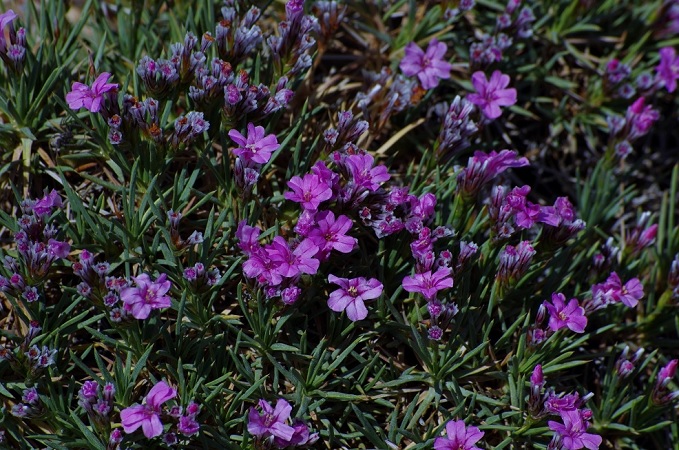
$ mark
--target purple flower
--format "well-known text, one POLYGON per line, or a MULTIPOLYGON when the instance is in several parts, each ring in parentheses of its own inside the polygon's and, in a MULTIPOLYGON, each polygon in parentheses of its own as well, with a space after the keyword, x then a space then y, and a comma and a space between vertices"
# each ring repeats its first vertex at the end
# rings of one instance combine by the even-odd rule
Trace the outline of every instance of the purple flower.
POLYGON ((563 444, 563 448, 569 450, 576 450, 584 448, 591 449, 598 449, 602 442, 601 436, 585 432, 588 426, 587 422, 583 420, 581 412, 577 410, 565 410, 560 413, 562 419, 564 423, 563 424, 553 421, 548 421, 548 426, 560 437, 563 444))
POLYGON ((405 55, 400 63, 400 67, 404 74, 408 76, 412 76, 417 75, 423 88, 426 89, 431 89, 437 86, 440 79, 449 79, 452 65, 443 59, 447 50, 446 44, 439 42, 434 38, 429 43, 425 53, 415 42, 409 43, 405 48, 405 55))
POLYGON ((357 238, 345 235, 349 231, 353 224, 350 218, 344 215, 339 215, 336 220, 333 211, 319 212, 316 216, 317 226, 310 231, 308 236, 310 240, 324 252, 328 252, 334 249, 342 253, 350 253, 357 244, 357 238))
POLYGON ((315 174, 306 174, 303 179, 298 176, 294 176, 286 183, 292 192, 288 191, 284 193, 284 197, 289 200, 299 203, 307 210, 317 210, 320 203, 332 197, 332 189, 315 174))
POLYGON ((351 321, 363 320, 367 316, 368 312, 363 301, 379 298, 383 290, 383 285, 375 278, 368 279, 361 277, 350 279, 337 277, 329 274, 328 281, 341 287, 331 293, 327 302, 330 309, 336 312, 341 312, 346 310, 347 315, 351 321))
POLYGON ((483 437, 485 433, 480 431, 479 428, 472 426, 466 428, 463 420, 459 420, 455 421, 449 421, 446 426, 447 437, 438 437, 434 442, 434 450, 482 450, 473 444, 477 442, 483 437))
POLYGON ((549 326, 553 331, 557 331, 562 328, 567 327, 571 330, 577 333, 583 333, 587 323, 587 319, 585 316, 585 310, 579 304, 577 299, 571 299, 566 306, 565 297, 562 293, 554 293, 552 296, 552 303, 546 302, 543 303, 550 315, 549 326))
POLYGON ((431 300, 436 297, 437 292, 444 289, 453 287, 453 279, 451 275, 451 269, 446 267, 440 267, 433 274, 431 270, 422 273, 418 273, 412 276, 407 276, 403 279, 402 284, 403 288, 409 292, 418 292, 425 296, 426 300, 431 300))
POLYGON ((316 273, 320 265, 320 261, 314 257, 318 252, 318 248, 310 239, 305 239, 296 246, 294 250, 291 250, 284 238, 280 236, 276 236, 271 245, 267 247, 268 256, 276 265, 276 270, 281 276, 289 278, 294 277, 301 273, 312 274, 316 273))
POLYGON ((620 302, 629 307, 636 307, 640 299, 643 298, 643 286, 638 278, 633 278, 623 285, 621 280, 616 272, 612 272, 605 284, 608 294, 613 301, 620 302))
POLYGON ((469 195, 474 195, 486 184, 503 172, 510 168, 527 166, 530 162, 524 157, 518 157, 518 152, 511 150, 501 150, 500 153, 493 151, 487 154, 478 150, 474 153, 473 157, 469 158, 467 167, 463 169, 457 177, 458 189, 461 189, 469 195))
POLYGON ((0 52, 4 52, 6 48, 5 34, 4 31, 5 27, 18 17, 16 13, 11 9, 4 13, 0 14, 0 52))
POLYGON ((370 154, 357 155, 350 155, 346 158, 345 163, 351 174, 353 179, 353 183, 357 186, 366 188, 374 192, 379 188, 381 182, 389 181, 390 176, 385 165, 380 165, 373 167, 374 159, 370 154))
POLYGON ((36 215, 41 216, 48 214, 52 211, 53 208, 58 208, 62 206, 62 201, 57 191, 53 189, 51 192, 38 200, 37 200, 33 206, 33 210, 36 215))
POLYGON ((228 136, 241 147, 234 148, 233 153, 247 161, 251 161, 255 163, 264 164, 270 160, 271 154, 280 147, 275 134, 270 134, 265 136, 265 129, 261 126, 255 126, 251 123, 247 124, 247 138, 235 129, 229 130, 228 136))
POLYGON ((252 406, 249 411, 247 428, 249 433, 257 437, 263 437, 271 435, 284 441, 289 443, 295 432, 294 428, 286 424, 292 410, 292 406, 284 399, 278 399, 274 410, 269 403, 262 399, 259 401, 260 413, 252 406))
POLYGON ((145 405, 139 405, 136 404, 121 411, 120 416, 124 431, 129 434, 141 427, 145 436, 151 438, 158 436, 163 433, 163 425, 160 419, 161 405, 167 401, 176 397, 177 392, 163 381, 161 381, 154 386, 149 392, 145 400, 145 405))
POLYGON ((165 274, 161 274, 155 282, 152 282, 150 278, 147 274, 143 274, 132 279, 136 282, 136 287, 128 287, 121 290, 120 297, 124 304, 125 310, 132 313, 133 316, 138 319, 147 319, 152 309, 166 308, 171 306, 171 300, 169 296, 165 295, 171 288, 171 283, 165 274))
POLYGON ((179 420, 178 427, 178 431, 184 435, 189 436, 196 434, 199 431, 200 427, 199 423, 191 416, 182 416, 179 420))
POLYGON ((677 85, 677 79, 679 79, 679 57, 677 57, 675 49, 671 47, 665 47, 659 50, 660 62, 656 69, 657 73, 657 77, 664 85, 670 93, 676 89, 677 85))
POLYGON ((76 110, 84 107, 90 111, 95 113, 100 110, 103 99, 103 94, 110 91, 117 90, 119 84, 111 83, 106 83, 111 76, 111 74, 104 72, 94 81, 91 88, 84 84, 77 82, 73 83, 71 92, 66 95, 66 99, 71 109, 76 110))
POLYGON ((491 119, 499 118, 502 113, 499 106, 510 106, 515 104, 517 93, 515 88, 507 88, 511 78, 497 70, 495 70, 489 81, 483 72, 479 71, 475 72, 472 76, 472 83, 477 92, 468 95, 467 99, 471 102, 480 107, 485 116, 491 119))

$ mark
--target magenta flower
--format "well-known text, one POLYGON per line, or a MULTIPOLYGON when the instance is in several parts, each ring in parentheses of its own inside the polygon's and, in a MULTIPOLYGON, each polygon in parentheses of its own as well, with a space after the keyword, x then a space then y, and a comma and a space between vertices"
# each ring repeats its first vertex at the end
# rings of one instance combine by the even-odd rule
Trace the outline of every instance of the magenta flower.
POLYGON ((353 179, 353 183, 357 186, 366 188, 374 192, 379 188, 381 183, 389 180, 390 176, 388 172, 387 167, 381 164, 373 167, 374 159, 370 154, 356 155, 349 155, 345 160, 346 167, 348 168, 353 179))
POLYGON ((431 89, 437 86, 440 79, 449 79, 452 65, 443 59, 448 48, 445 43, 438 42, 435 38, 430 41, 426 53, 414 42, 409 43, 405 48, 405 56, 401 61, 399 66, 405 75, 409 76, 413 76, 417 75, 423 88, 426 89, 431 89))
POLYGON ((583 419, 580 411, 576 409, 574 410, 565 410, 560 413, 564 422, 563 424, 553 421, 548 421, 548 426, 560 437, 563 444, 563 448, 567 450, 576 450, 584 448, 593 450, 598 449, 602 442, 601 436, 593 434, 586 433, 588 423, 583 419))
POLYGON ((328 252, 334 249, 342 253, 350 253, 357 244, 357 238, 345 235, 351 228, 353 223, 350 218, 344 215, 339 215, 336 220, 333 211, 325 211, 317 214, 317 226, 310 231, 308 236, 310 240, 324 252, 328 252))
POLYGON ((306 174, 303 179, 298 176, 294 176, 286 183, 292 192, 288 191, 284 193, 284 198, 301 204, 304 209, 316 211, 321 202, 332 198, 332 189, 325 183, 321 181, 317 174, 306 174))
POLYGON ((37 200, 33 206, 33 210, 37 215, 41 216, 49 214, 53 208, 60 208, 63 204, 61 198, 56 190, 53 189, 50 193, 47 194, 43 197, 37 200))
POLYGON ((368 311, 365 306, 364 301, 377 298, 382 294, 383 286, 378 280, 373 278, 368 280, 364 277, 360 277, 351 279, 337 277, 329 274, 328 281, 341 287, 331 293, 327 302, 330 309, 336 312, 341 312, 346 310, 347 315, 351 321, 361 320, 367 317, 368 311))
POLYGON ((605 286, 609 296, 613 301, 622 303, 629 307, 636 307, 640 299, 643 298, 643 286, 638 278, 633 278, 623 285, 621 280, 616 272, 612 272, 606 281, 605 286))
POLYGON ((4 52, 7 46, 6 44, 4 31, 5 27, 18 17, 16 13, 11 9, 1 14, 0 15, 0 52, 4 52))
POLYGON ((515 104, 517 100, 517 93, 515 88, 507 88, 511 78, 497 70, 495 70, 489 81, 483 72, 479 71, 475 72, 472 76, 472 83, 477 92, 468 95, 467 99, 471 102, 480 107, 485 116, 491 119, 495 119, 501 116, 502 112, 499 106, 510 106, 515 104))
POLYGON ((656 69, 657 73, 657 77, 664 85, 670 93, 676 89, 677 85, 677 79, 679 79, 679 57, 677 57, 675 48, 669 47, 665 47, 659 50, 660 62, 656 69))
POLYGON ((485 433, 480 431, 479 428, 472 426, 466 428, 463 420, 459 420, 455 421, 449 421, 446 426, 447 437, 438 437, 434 442, 434 450, 482 450, 473 444, 477 442, 483 437, 485 433))
POLYGON ((155 282, 152 282, 150 278, 147 274, 143 274, 132 279, 136 282, 136 287, 128 287, 121 290, 120 299, 123 301, 125 310, 131 313, 137 319, 147 319, 152 309, 166 308, 171 306, 171 300, 169 296, 165 295, 171 288, 171 282, 167 280, 166 274, 161 274, 155 282))
POLYGON ((247 138, 235 129, 229 130, 228 136, 241 147, 234 148, 233 153, 247 161, 251 161, 255 163, 264 164, 270 160, 272 153, 276 151, 280 146, 278 142, 275 134, 270 134, 265 136, 265 131, 264 127, 260 126, 255 127, 252 123, 248 123, 247 128, 247 138))
POLYGON ((276 270, 282 277, 294 277, 301 273, 312 274, 316 273, 320 264, 319 260, 314 258, 319 249, 311 240, 305 239, 298 244, 292 251, 282 236, 276 236, 271 245, 266 248, 269 257, 276 266, 276 270))
POLYGON ((579 304, 577 299, 571 299, 566 306, 565 297, 562 293, 554 293, 552 296, 552 304, 546 301, 543 303, 550 315, 549 326, 553 331, 557 331, 562 328, 567 327, 574 332, 579 333, 583 333, 587 323, 587 319, 585 315, 585 310, 579 304))
POLYGON ((262 412, 258 412, 253 406, 249 409, 247 429, 250 434, 257 437, 267 437, 271 435, 286 442, 290 441, 296 430, 291 426, 286 424, 292 410, 292 406, 284 399, 278 399, 274 410, 269 403, 262 399, 259 402, 259 406, 262 412))
POLYGON ((71 109, 76 110, 84 107, 90 111, 95 113, 100 110, 103 99, 103 94, 107 92, 117 90, 118 84, 106 82, 112 75, 104 71, 93 83, 91 88, 84 84, 77 82, 73 83, 71 92, 66 95, 66 99, 71 109))
POLYGON ((135 432, 141 425, 144 435, 148 438, 152 438, 160 435, 163 431, 163 425, 160 419, 161 405, 167 401, 176 397, 177 392, 163 381, 161 381, 154 386, 149 392, 145 400, 145 405, 136 405, 123 409, 120 414, 124 431, 129 434, 135 432))
POLYGON ((437 292, 444 289, 453 287, 453 279, 451 275, 452 271, 447 267, 440 267, 432 274, 432 270, 410 276, 406 276, 403 280, 402 285, 407 292, 418 292, 425 296, 426 300, 431 300, 436 296, 437 292))

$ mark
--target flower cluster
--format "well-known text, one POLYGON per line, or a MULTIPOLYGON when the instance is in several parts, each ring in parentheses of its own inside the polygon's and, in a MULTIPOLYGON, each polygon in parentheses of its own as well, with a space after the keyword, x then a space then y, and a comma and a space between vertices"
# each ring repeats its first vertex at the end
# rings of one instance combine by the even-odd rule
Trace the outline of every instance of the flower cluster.
POLYGON ((44 406, 35 387, 31 387, 23 390, 22 395, 21 402, 12 406, 11 413, 14 416, 20 418, 35 418, 44 413, 44 406))
POLYGON ((586 432, 592 416, 591 410, 583 408, 584 404, 591 398, 592 393, 580 398, 579 393, 569 394, 556 394, 553 388, 545 389, 545 382, 541 365, 536 365, 530 378, 530 387, 527 405, 529 413, 536 418, 540 418, 550 415, 558 415, 563 423, 550 420, 548 424, 549 428, 554 431, 553 438, 548 447, 551 450, 576 450, 584 448, 591 449, 598 449, 602 442, 602 436, 586 432))
POLYGON ((274 408, 266 401, 262 399, 258 403, 259 409, 251 407, 248 414, 248 420, 247 429, 249 433, 260 441, 265 441, 272 438, 276 448, 289 448, 302 447, 311 445, 318 440, 318 433, 311 433, 308 425, 299 419, 295 419, 290 426, 288 422, 292 411, 292 407, 285 399, 278 399, 274 408))
POLYGON ((25 199, 21 204, 22 215, 17 221, 19 230, 14 236, 19 259, 7 255, 3 260, 3 266, 9 277, 0 276, 0 291, 29 304, 35 302, 40 298, 39 288, 45 281, 53 264, 59 260, 67 258, 70 252, 70 244, 56 239, 58 232, 57 228, 47 223, 50 213, 62 206, 62 200, 57 191, 53 190, 38 200, 25 199))
POLYGON ((114 385, 108 381, 101 389, 100 384, 96 381, 85 381, 80 389, 78 393, 78 403, 86 412, 90 420, 93 424, 101 429, 106 429, 110 424, 110 416, 114 408, 115 394, 116 390, 114 385))
POLYGON ((27 45, 26 36, 26 32, 25 28, 21 27, 17 30, 15 30, 13 23, 18 16, 11 8, 0 15, 0 57, 7 66, 12 69, 15 75, 22 74, 26 58, 27 45), (5 28, 9 28, 9 41, 6 40, 5 33, 5 28))

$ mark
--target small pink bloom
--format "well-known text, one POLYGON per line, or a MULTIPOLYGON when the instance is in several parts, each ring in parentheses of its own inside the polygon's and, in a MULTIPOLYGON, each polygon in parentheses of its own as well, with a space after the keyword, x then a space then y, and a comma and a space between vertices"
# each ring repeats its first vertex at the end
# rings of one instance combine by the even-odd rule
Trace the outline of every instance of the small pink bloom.
POLYGON ((289 442, 295 433, 295 429, 286 423, 290 416, 293 407, 284 399, 278 399, 275 408, 272 408, 270 404, 264 400, 259 400, 260 413, 253 407, 249 409, 247 429, 250 434, 257 437, 273 436, 281 439, 286 442, 289 442))
POLYGON ((472 76, 472 83, 477 92, 468 95, 467 99, 471 102, 480 107, 485 116, 491 119, 497 119, 502 113, 500 106, 510 106, 515 104, 517 100, 517 93, 515 88, 507 88, 511 78, 497 70, 492 75, 489 81, 483 72, 479 71, 475 72, 472 76))
POLYGON ((480 431, 479 428, 472 426, 466 428, 463 420, 459 420, 455 421, 449 421, 446 425, 447 437, 438 437, 434 443, 434 450, 482 450, 473 444, 477 443, 486 433, 480 431))
POLYGON ((160 415, 162 404, 171 399, 175 398, 177 394, 176 390, 172 388, 164 382, 162 380, 152 388, 146 398, 144 405, 136 405, 123 409, 120 414, 124 431, 129 434, 141 427, 145 436, 151 438, 158 436, 163 433, 163 425, 160 419, 160 415))
POLYGON ((90 111, 95 113, 100 110, 103 99, 103 94, 107 92, 117 90, 118 84, 106 82, 111 76, 111 74, 104 72, 94 81, 91 88, 84 84, 77 82, 73 83, 71 92, 66 95, 66 99, 71 109, 77 110, 84 107, 90 111))
POLYGON ((294 176, 286 183, 291 190, 284 193, 284 198, 301 204, 304 209, 316 211, 321 202, 332 198, 332 189, 315 174, 306 174, 303 179, 298 176, 294 176))
POLYGON ((676 54, 676 50, 672 47, 665 47, 659 50, 660 62, 656 69, 657 73, 657 77, 664 85, 670 93, 676 89, 677 85, 677 79, 679 79, 679 58, 676 54))
POLYGON ((276 151, 280 146, 278 142, 275 134, 270 134, 265 136, 265 129, 261 126, 255 126, 251 123, 247 124, 247 137, 243 136, 241 133, 234 129, 230 130, 228 134, 231 139, 240 146, 233 150, 233 153, 247 161, 251 161, 260 164, 265 164, 270 160, 272 153, 276 151))
POLYGON ((327 302, 330 309, 336 312, 341 312, 346 310, 347 315, 351 321, 361 320, 367 317, 368 311, 364 303, 365 300, 376 299, 382 294, 383 286, 378 280, 373 278, 368 280, 364 277, 360 277, 351 279, 337 277, 329 274, 328 281, 341 287, 331 293, 327 302))
POLYGON ((167 308, 171 306, 171 298, 166 295, 171 288, 171 283, 165 274, 161 274, 155 282, 152 282, 150 278, 147 274, 143 274, 132 279, 136 282, 136 287, 128 287, 121 290, 120 297, 124 304, 125 310, 132 313, 133 316, 138 319, 147 319, 152 309, 167 308))
POLYGON ((437 292, 444 289, 453 287, 453 279, 451 275, 451 269, 446 267, 441 267, 433 274, 431 270, 411 276, 406 276, 401 283, 405 291, 412 292, 417 292, 422 294, 427 300, 431 300, 436 296, 437 292))
POLYGON ((579 304, 577 299, 571 299, 566 306, 565 297, 562 293, 554 293, 552 296, 552 303, 546 302, 543 303, 550 315, 549 326, 553 331, 557 331, 562 328, 567 327, 577 333, 583 333, 587 323, 584 309, 579 304))
POLYGON ((405 48, 405 55, 400 64, 401 69, 405 75, 410 76, 417 75, 423 88, 426 89, 431 89, 437 86, 440 79, 448 79, 452 68, 451 64, 444 60, 447 47, 445 43, 438 42, 434 37, 429 43, 425 53, 415 42, 409 43, 405 48))

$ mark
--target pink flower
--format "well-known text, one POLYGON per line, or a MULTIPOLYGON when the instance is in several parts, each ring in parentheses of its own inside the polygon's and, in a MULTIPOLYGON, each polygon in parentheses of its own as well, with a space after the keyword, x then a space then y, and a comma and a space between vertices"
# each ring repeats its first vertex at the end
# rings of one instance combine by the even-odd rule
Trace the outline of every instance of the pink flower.
POLYGON ((383 286, 377 279, 368 279, 361 277, 350 279, 337 277, 329 274, 328 281, 341 287, 331 293, 327 302, 330 309, 336 312, 341 312, 346 310, 347 315, 351 321, 363 320, 367 316, 368 312, 363 301, 377 298, 382 294, 383 286))
POLYGON ((6 48, 5 34, 4 31, 5 27, 18 17, 16 13, 11 9, 4 13, 0 14, 0 52, 4 52, 6 48))
POLYGON ((390 176, 386 167, 382 164, 373 167, 374 159, 370 154, 356 155, 350 155, 345 159, 345 163, 350 172, 353 179, 353 183, 357 186, 364 187, 374 192, 379 188, 381 182, 389 181, 390 176))
POLYGON ((403 288, 409 292, 418 292, 425 296, 426 300, 431 300, 436 296, 437 292, 444 289, 453 287, 453 279, 451 275, 452 272, 450 268, 444 267, 440 267, 437 271, 432 274, 432 270, 410 276, 407 276, 403 279, 402 284, 403 288))
POLYGON ((349 217, 341 214, 336 220, 333 211, 325 211, 317 213, 317 226, 309 232, 309 239, 324 252, 328 252, 334 249, 342 253, 350 253, 357 244, 357 238, 345 235, 351 228, 353 223, 349 217))
POLYGON ((576 450, 584 448, 593 450, 598 449, 602 442, 601 436, 593 434, 586 433, 588 423, 583 419, 580 410, 567 410, 561 412, 561 417, 564 422, 563 424, 553 421, 549 421, 548 425, 560 438, 564 449, 571 450, 576 450))
POLYGON ((549 326, 553 331, 557 331, 562 328, 567 327, 571 330, 577 333, 583 333, 587 323, 587 319, 585 316, 585 310, 579 304, 577 299, 571 299, 566 306, 565 297, 562 293, 554 293, 552 296, 552 303, 546 302, 543 303, 550 314, 549 326))
POLYGON ((452 65, 443 59, 447 50, 446 44, 439 42, 435 38, 430 41, 426 53, 414 42, 409 43, 405 48, 405 55, 400 63, 400 67, 404 74, 408 76, 412 76, 417 75, 423 88, 426 89, 431 89, 437 86, 440 79, 449 79, 452 65))
POLYGON ((643 298, 643 286, 638 278, 633 278, 623 285, 621 280, 616 272, 612 272, 605 284, 608 296, 615 302, 621 302, 629 307, 636 307, 640 299, 643 298))
POLYGON ((485 433, 480 431, 479 428, 472 426, 466 428, 463 420, 459 420, 455 421, 449 421, 446 426, 447 437, 438 437, 434 442, 434 450, 482 450, 473 444, 477 442, 483 437, 485 433))
POLYGON ((134 317, 138 319, 147 319, 152 309, 166 308, 171 306, 171 298, 165 294, 171 289, 171 283, 165 274, 161 274, 155 282, 152 282, 150 278, 146 273, 133 278, 137 286, 124 288, 120 293, 120 297, 124 304, 125 310, 131 312, 134 317))
POLYGON ((37 215, 42 216, 50 213, 54 207, 58 208, 62 206, 62 201, 57 191, 53 189, 51 192, 38 200, 37 200, 33 206, 33 210, 37 215))
POLYGON ((671 47, 665 47, 659 50, 660 62, 656 69, 657 73, 657 77, 664 85, 670 93, 676 89, 677 85, 677 79, 679 79, 679 57, 677 57, 675 49, 671 47))
POLYGON ((483 72, 479 71, 475 72, 472 76, 472 83, 477 92, 468 95, 467 99, 471 102, 480 107, 485 116, 491 119, 499 118, 502 113, 500 106, 510 106, 515 104, 517 93, 515 88, 507 88, 511 78, 497 70, 495 70, 489 81, 483 72))
POLYGON ((235 129, 229 130, 228 136, 241 147, 234 148, 233 153, 247 161, 251 161, 255 163, 264 164, 268 162, 272 154, 280 147, 275 134, 270 134, 265 136, 265 131, 264 127, 260 126, 255 127, 252 123, 248 123, 247 128, 247 138, 235 129))
POLYGON ((103 98, 103 94, 107 92, 117 90, 119 84, 111 83, 106 83, 111 76, 111 74, 104 72, 94 81, 91 88, 84 84, 75 81, 72 86, 72 91, 66 95, 66 99, 71 109, 76 110, 84 107, 91 112, 99 112, 103 98))
POLYGON ((307 210, 317 210, 320 203, 332 197, 332 189, 325 183, 321 181, 317 174, 306 174, 303 179, 298 176, 293 176, 287 183, 288 187, 292 188, 292 192, 288 191, 284 193, 284 197, 289 200, 299 203, 307 210))
POLYGON ((273 436, 281 439, 287 442, 293 437, 295 430, 292 426, 286 424, 292 410, 292 406, 284 399, 278 399, 274 410, 269 403, 262 399, 258 401, 262 413, 260 413, 253 407, 249 409, 247 429, 249 433, 256 437, 273 436))
POLYGON ((276 236, 270 245, 266 250, 270 259, 276 264, 276 270, 281 276, 290 278, 299 275, 300 273, 315 274, 321 262, 313 257, 318 253, 319 248, 309 239, 305 239, 298 244, 293 251, 282 236, 276 236))
POLYGON ((176 397, 177 392, 163 381, 161 381, 154 386, 149 392, 145 400, 145 405, 136 405, 123 409, 120 414, 123 427, 125 432, 131 434, 141 426, 144 434, 148 438, 152 438, 160 435, 163 431, 163 425, 160 419, 161 405, 167 401, 176 397))

